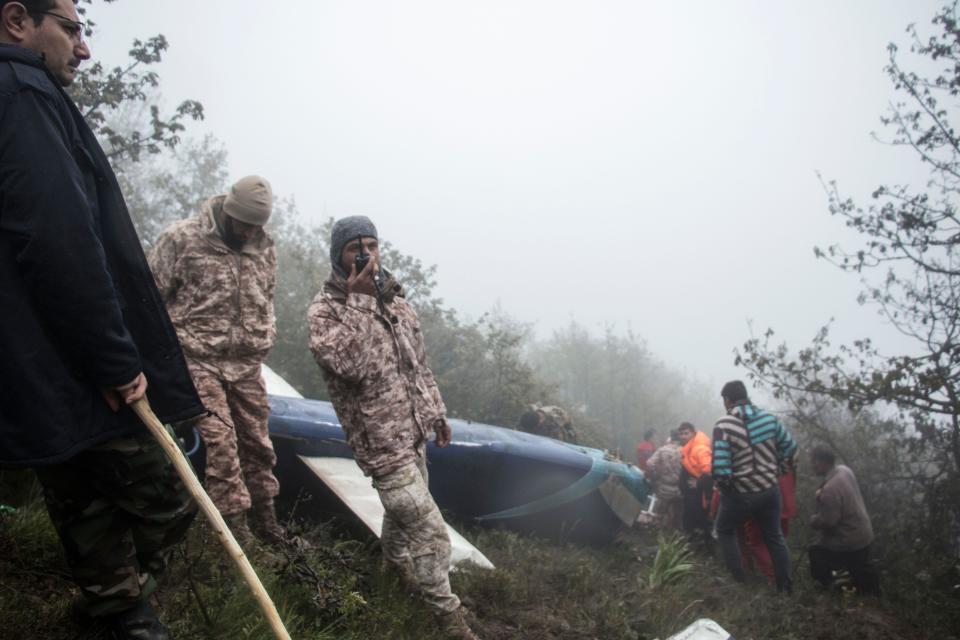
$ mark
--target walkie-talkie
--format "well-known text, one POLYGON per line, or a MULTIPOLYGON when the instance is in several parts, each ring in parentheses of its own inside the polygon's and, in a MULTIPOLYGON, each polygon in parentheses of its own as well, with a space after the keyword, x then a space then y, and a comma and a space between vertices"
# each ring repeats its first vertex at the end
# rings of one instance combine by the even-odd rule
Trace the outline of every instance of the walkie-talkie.
POLYGON ((366 267, 371 259, 371 255, 364 253, 364 246, 362 238, 362 235, 358 235, 357 239, 359 247, 359 252, 355 257, 355 268, 358 276, 366 267))
MULTIPOLYGON (((372 257, 370 254, 364 252, 364 245, 362 235, 358 235, 357 239, 359 247, 359 251, 355 258, 355 268, 358 276, 368 264, 372 257)), ((381 296, 382 292, 381 287, 382 287, 379 270, 374 273, 372 279, 378 295, 378 300, 381 296)))

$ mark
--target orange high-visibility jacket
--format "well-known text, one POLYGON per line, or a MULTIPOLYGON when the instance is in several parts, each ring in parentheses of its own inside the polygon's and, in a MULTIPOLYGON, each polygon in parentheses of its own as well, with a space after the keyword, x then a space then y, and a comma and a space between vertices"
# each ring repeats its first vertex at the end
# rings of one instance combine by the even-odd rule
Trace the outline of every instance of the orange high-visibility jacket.
POLYGON ((702 474, 711 472, 712 458, 711 442, 708 436, 704 433, 700 431, 696 431, 694 437, 681 448, 682 462, 683 466, 692 477, 699 478, 702 474))

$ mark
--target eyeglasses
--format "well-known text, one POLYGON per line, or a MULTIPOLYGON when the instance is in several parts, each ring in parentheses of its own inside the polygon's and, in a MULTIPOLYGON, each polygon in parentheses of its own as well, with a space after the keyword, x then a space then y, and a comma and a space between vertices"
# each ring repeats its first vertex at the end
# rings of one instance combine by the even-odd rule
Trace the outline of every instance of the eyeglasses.
POLYGON ((54 12, 48 11, 38 11, 37 14, 49 15, 56 18, 71 38, 79 44, 83 41, 83 37, 86 25, 81 21, 76 21, 54 12))

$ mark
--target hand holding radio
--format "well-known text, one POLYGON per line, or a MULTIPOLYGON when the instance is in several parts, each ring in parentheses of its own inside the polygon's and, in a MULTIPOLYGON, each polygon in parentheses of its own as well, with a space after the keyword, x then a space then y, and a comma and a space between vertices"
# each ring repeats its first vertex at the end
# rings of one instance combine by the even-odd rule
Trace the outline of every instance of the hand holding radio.
POLYGON ((351 271, 347 279, 347 286, 350 293, 359 293, 376 297, 378 291, 376 278, 379 272, 379 265, 375 256, 365 252, 362 237, 358 237, 359 250, 351 267, 351 271))

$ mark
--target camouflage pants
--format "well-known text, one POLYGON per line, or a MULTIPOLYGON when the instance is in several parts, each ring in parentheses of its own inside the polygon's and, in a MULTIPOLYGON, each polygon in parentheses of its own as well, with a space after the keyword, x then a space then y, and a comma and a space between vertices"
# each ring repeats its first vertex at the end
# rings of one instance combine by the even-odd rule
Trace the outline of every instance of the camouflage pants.
POLYGON ((413 574, 428 605, 438 613, 450 612, 461 606, 458 597, 452 593, 448 576, 450 564, 451 546, 445 523, 439 510, 429 491, 425 455, 420 455, 415 463, 411 463, 394 472, 373 480, 373 485, 377 490, 385 510, 381 538, 381 544, 385 558, 397 566, 412 565, 413 574))
POLYGON ((655 510, 656 513, 661 516, 660 526, 665 529, 670 530, 679 530, 681 527, 681 517, 683 509, 683 500, 681 496, 674 496, 671 492, 668 497, 662 498, 658 495, 655 510))
POLYGON ((216 415, 203 418, 197 425, 206 448, 205 486, 208 494, 223 515, 237 514, 249 510, 252 501, 259 504, 272 500, 279 493, 279 484, 272 471, 276 458, 268 433, 269 408, 265 385, 261 377, 235 382, 227 382, 207 370, 191 365, 191 372, 196 388, 205 407, 216 415))
POLYGON ((61 540, 75 581, 86 599, 90 615, 96 616, 119 612, 131 608, 155 589, 157 576, 165 569, 171 547, 183 538, 196 512, 196 507, 165 454, 148 432, 135 437, 115 439, 82 452, 64 463, 36 469, 36 474, 43 487, 48 511, 61 540))

